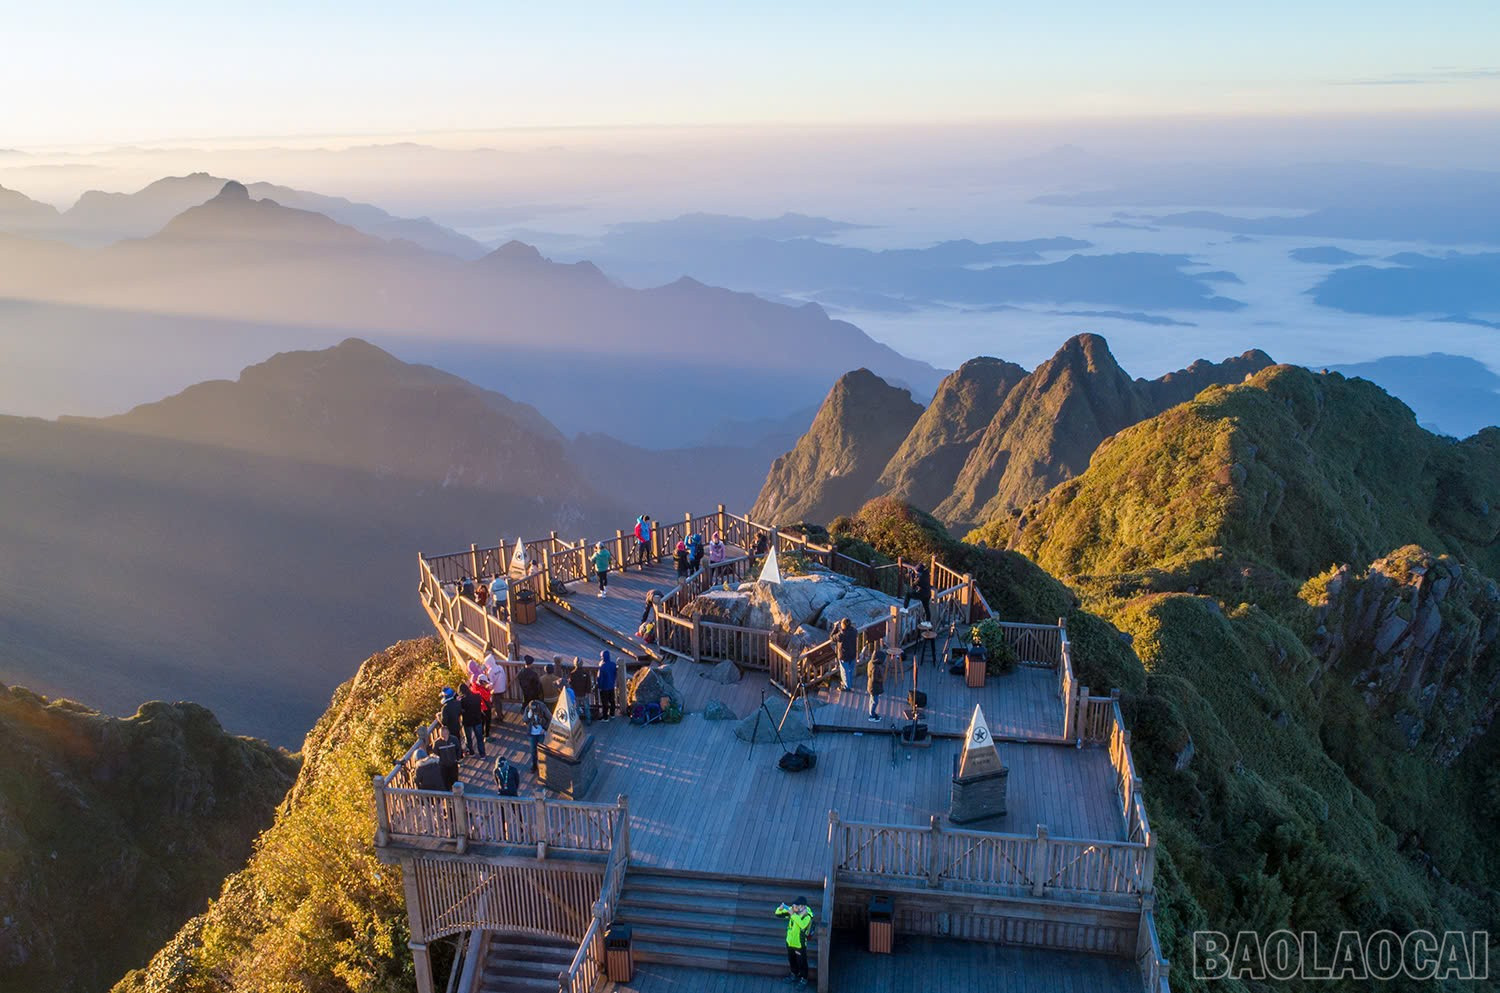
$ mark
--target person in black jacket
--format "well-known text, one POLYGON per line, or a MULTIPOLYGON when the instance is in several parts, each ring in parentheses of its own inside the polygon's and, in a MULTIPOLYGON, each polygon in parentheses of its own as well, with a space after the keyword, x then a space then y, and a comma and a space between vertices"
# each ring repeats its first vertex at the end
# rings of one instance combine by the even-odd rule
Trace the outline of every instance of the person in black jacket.
POLYGON ((484 716, 482 699, 465 684, 460 685, 460 705, 464 738, 469 753, 484 758, 486 754, 484 735, 482 731, 484 716))
POLYGON ((442 770, 439 760, 435 757, 430 755, 424 750, 419 749, 414 755, 416 762, 414 770, 414 782, 417 790, 444 791, 449 788, 444 784, 442 770))
POLYGON ((908 608, 913 598, 921 603, 924 609, 924 619, 931 621, 931 600, 932 590, 930 570, 927 563, 921 563, 916 567, 914 583, 908 587, 902 609, 908 608))
POLYGON ((452 687, 445 686, 442 691, 442 702, 439 717, 444 728, 455 738, 462 740, 462 712, 461 705, 452 687))
POLYGON ((575 657, 572 671, 568 679, 568 686, 573 692, 579 715, 586 722, 591 718, 589 701, 593 688, 593 680, 585 668, 581 658, 575 657))
POLYGON ((436 743, 433 750, 437 757, 442 771, 445 789, 450 789, 459 778, 460 762, 462 749, 459 739, 446 732, 444 737, 436 743))
POLYGON ((495 765, 493 772, 496 788, 501 796, 518 796, 519 784, 519 773, 507 756, 501 756, 495 765))
POLYGON ((541 675, 534 663, 534 658, 529 654, 523 656, 523 666, 516 676, 517 685, 522 697, 521 707, 523 712, 532 701, 539 700, 544 697, 541 675))

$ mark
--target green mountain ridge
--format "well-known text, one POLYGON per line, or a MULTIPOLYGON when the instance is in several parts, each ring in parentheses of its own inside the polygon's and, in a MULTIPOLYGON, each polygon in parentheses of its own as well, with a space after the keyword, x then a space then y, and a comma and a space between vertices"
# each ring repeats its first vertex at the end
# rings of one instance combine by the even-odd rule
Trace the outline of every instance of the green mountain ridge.
POLYGON ((0 991, 100 991, 167 938, 214 893, 224 876, 242 862, 293 782, 297 760, 259 741, 226 734, 209 711, 192 703, 146 703, 131 719, 110 718, 69 700, 49 700, 26 689, 0 686, 0 830, 4 843, 0 861, 0 991))

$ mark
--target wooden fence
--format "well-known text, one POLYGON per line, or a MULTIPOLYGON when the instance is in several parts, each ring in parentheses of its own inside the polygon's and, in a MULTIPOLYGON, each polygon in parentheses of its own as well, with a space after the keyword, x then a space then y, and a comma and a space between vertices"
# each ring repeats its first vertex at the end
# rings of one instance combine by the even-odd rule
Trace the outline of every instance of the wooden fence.
POLYGON ((1148 897, 1143 906, 1140 926, 1137 938, 1136 959, 1142 982, 1143 993, 1170 993, 1169 977, 1170 963, 1163 957, 1154 917, 1153 899, 1148 897))
POLYGON ((618 805, 530 798, 467 795, 463 783, 456 783, 451 792, 419 790, 412 787, 387 785, 387 779, 403 774, 401 765, 391 775, 374 777, 377 847, 400 841, 466 852, 470 844, 509 845, 594 853, 609 851, 622 808, 618 805))
POLYGON ((591 993, 602 978, 605 955, 604 934, 613 921, 630 861, 629 817, 626 797, 622 794, 617 801, 620 815, 615 822, 609 851, 610 855, 597 899, 592 906, 592 918, 569 967, 557 977, 559 993, 591 993))
POLYGON ((410 860, 418 912, 425 940, 477 928, 506 931, 577 940, 588 928, 588 908, 599 888, 601 869, 597 864, 570 866, 559 864, 548 866, 494 865, 479 861, 420 856, 410 860))
POLYGON ((1066 632, 1060 618, 1058 625, 1002 622, 1005 641, 1014 653, 1020 665, 1044 668, 1057 668, 1061 662, 1061 646, 1066 632))
POLYGON ((889 885, 894 882, 923 888, 1054 898, 1069 901, 1128 903, 1151 891, 1153 862, 1148 845, 1137 842, 1050 837, 1045 826, 1038 825, 1036 836, 955 830, 944 826, 935 814, 927 827, 840 821, 834 814, 832 832, 836 873, 862 884, 889 885))

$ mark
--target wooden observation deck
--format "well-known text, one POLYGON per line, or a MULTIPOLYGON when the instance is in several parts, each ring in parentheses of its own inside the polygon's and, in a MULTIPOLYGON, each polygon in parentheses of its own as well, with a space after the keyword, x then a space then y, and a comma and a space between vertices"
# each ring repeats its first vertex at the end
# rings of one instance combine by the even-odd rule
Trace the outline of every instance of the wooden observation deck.
MULTIPOLYGON (((706 587, 750 576, 748 550, 762 533, 771 547, 900 597, 905 569, 865 563, 720 509, 656 525, 656 563, 689 531, 722 532, 731 549, 723 562, 680 580, 670 564, 635 565, 635 539, 619 533, 603 541, 626 570, 611 572, 608 598, 597 598, 585 565, 595 542, 549 537, 524 543, 525 568, 505 545, 419 558, 419 596, 457 667, 492 654, 513 669, 524 654, 596 664, 601 648, 617 653, 622 705, 627 672, 646 664, 670 664, 685 707, 682 723, 635 726, 622 717, 590 725, 599 772, 586 796, 571 801, 549 796, 530 772, 530 752, 512 679, 484 761, 467 758, 452 793, 415 790, 411 757, 435 732, 427 727, 390 773, 374 778, 378 854, 403 872, 419 992, 433 993, 428 943, 454 939, 461 950, 448 987, 461 993, 639 991, 763 988, 766 976, 787 972, 774 905, 802 895, 816 911, 811 956, 817 990, 1066 988, 1085 993, 1169 993, 1152 910, 1156 839, 1145 810, 1116 693, 1097 696, 1075 682, 1071 646, 1064 626, 1000 622, 1021 664, 973 689, 940 664, 917 664, 915 682, 928 696, 929 747, 908 747, 897 733, 913 676, 910 662, 889 676, 877 723, 869 722, 869 695, 837 689, 830 643, 791 648, 774 632, 704 622, 684 608, 706 587), (947 820, 950 786, 975 706, 981 707, 1009 777, 1006 814, 960 828, 947 820), (786 688, 809 684, 817 766, 799 774, 777 768, 781 746, 736 738, 734 720, 709 720, 703 711, 715 700, 740 719, 756 713, 779 725, 791 705, 786 688), (614 985, 605 975, 605 933, 613 926, 633 929, 634 979, 614 985), (895 958, 865 950, 864 931, 874 896, 892 899, 895 958), (463 578, 506 576, 504 602, 483 606, 457 593, 463 578), (508 755, 523 773, 520 797, 496 796, 491 769, 498 755, 508 755), (659 644, 643 644, 635 634, 652 589, 659 644), (725 685, 707 674, 722 661, 734 662, 742 678, 725 685), (518 604, 529 594, 538 606, 534 623, 517 624, 518 604)), ((974 581, 933 560, 932 613, 940 631, 961 631, 993 614, 974 581)), ((867 623, 863 634, 892 646, 912 646, 920 613, 915 607, 867 623)))

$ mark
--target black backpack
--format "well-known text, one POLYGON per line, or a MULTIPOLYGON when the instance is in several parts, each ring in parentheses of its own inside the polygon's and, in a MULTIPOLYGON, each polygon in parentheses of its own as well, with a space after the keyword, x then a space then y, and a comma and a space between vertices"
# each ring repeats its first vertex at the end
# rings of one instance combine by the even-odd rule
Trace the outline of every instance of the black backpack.
POLYGON ((778 762, 779 767, 786 771, 802 771, 814 768, 816 764, 816 753, 799 743, 794 752, 785 752, 778 762))

